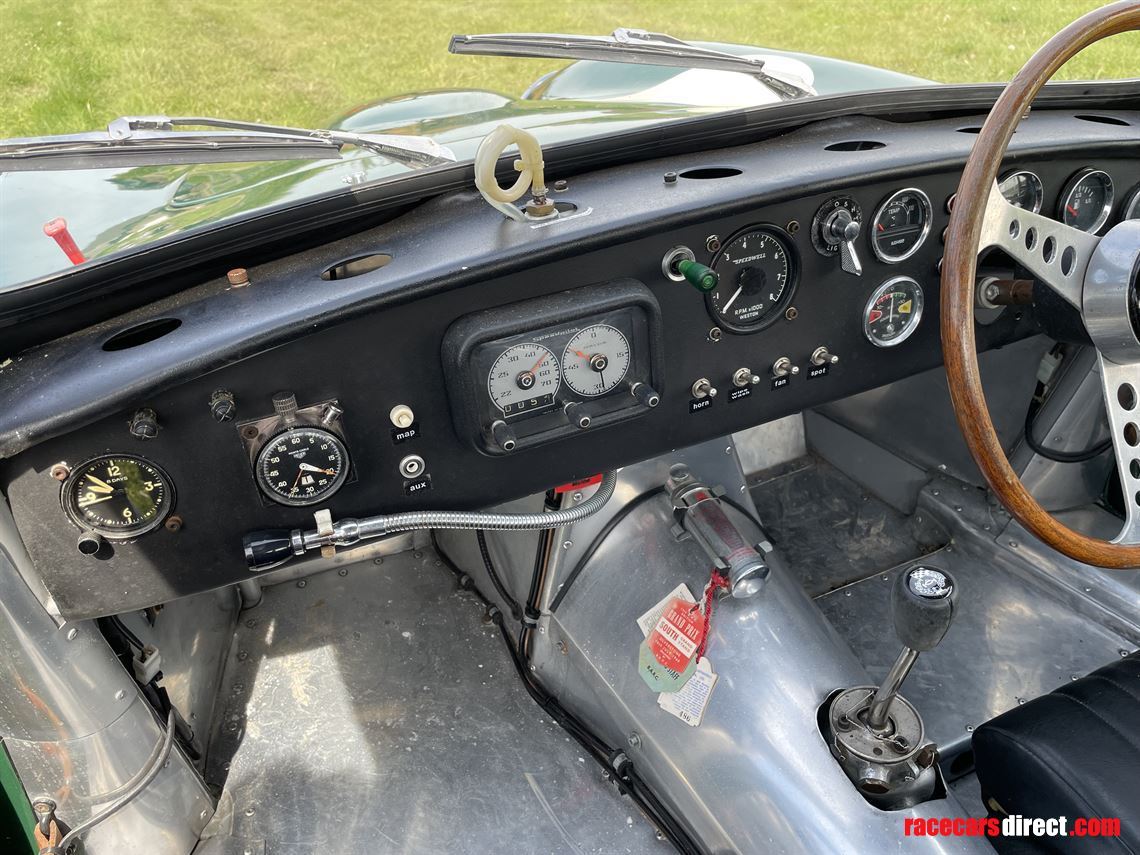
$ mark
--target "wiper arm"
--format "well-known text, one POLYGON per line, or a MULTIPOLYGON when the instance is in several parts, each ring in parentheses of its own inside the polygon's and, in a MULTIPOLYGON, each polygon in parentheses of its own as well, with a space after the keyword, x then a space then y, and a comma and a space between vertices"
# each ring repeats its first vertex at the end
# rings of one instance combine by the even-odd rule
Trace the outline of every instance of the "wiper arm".
POLYGON ((312 130, 206 117, 139 116, 114 119, 106 131, 29 139, 15 139, 0 142, 0 168, 7 171, 51 169, 83 169, 112 167, 126 163, 143 164, 201 162, 230 162, 236 159, 277 160, 338 157, 346 144, 367 149, 409 167, 418 168, 454 162, 456 157, 449 149, 426 137, 356 133, 336 130, 312 130), (227 133, 195 130, 191 128, 226 129, 227 133))
POLYGON ((813 96, 817 94, 808 81, 784 69, 766 68, 769 63, 760 58, 749 58, 695 45, 665 34, 636 29, 618 28, 609 36, 514 33, 478 35, 453 35, 449 47, 451 53, 522 57, 560 58, 732 71, 752 75, 774 91, 789 99, 813 96))

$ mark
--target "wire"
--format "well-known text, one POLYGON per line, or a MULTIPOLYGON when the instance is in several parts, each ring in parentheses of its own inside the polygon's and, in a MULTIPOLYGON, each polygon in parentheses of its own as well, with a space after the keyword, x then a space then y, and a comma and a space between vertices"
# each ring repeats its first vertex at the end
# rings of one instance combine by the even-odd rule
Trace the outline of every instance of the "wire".
POLYGON ((487 573, 496 590, 507 606, 515 622, 522 622, 522 612, 518 603, 506 588, 498 574, 491 558, 484 531, 478 529, 476 536, 482 560, 487 573))
POLYGON ((1111 437, 1083 451, 1075 452, 1066 452, 1045 447, 1034 435, 1034 425, 1036 416, 1040 408, 1035 402, 1031 402, 1026 414, 1024 434, 1027 445, 1037 454, 1052 461, 1060 463, 1076 463, 1091 460, 1112 448, 1112 442, 1111 437))
POLYGON ((549 611, 553 614, 564 599, 574 583, 606 539, 633 511, 654 497, 664 492, 662 487, 656 487, 639 495, 626 504, 612 516, 593 539, 568 575, 551 603, 549 611))

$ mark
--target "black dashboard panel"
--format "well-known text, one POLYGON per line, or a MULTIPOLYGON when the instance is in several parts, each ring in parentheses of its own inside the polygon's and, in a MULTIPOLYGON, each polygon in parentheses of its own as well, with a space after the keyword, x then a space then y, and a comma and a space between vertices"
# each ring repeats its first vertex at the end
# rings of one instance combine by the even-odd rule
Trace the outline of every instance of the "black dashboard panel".
MULTIPOLYGON (((274 415, 273 394, 289 390, 302 408, 335 400, 352 460, 352 477, 324 506, 337 519, 410 509, 469 509, 499 502, 725 434, 897 380, 940 364, 937 267, 950 197, 971 138, 959 120, 911 127, 852 121, 799 132, 758 146, 572 179, 566 198, 579 206, 579 216, 544 228, 508 223, 469 194, 432 202, 390 226, 251 270, 252 286, 236 291, 216 282, 20 357, 5 370, 0 442, 8 455, 0 470, 21 534, 61 613, 73 617, 107 613, 164 601, 248 578, 240 541, 253 528, 312 528, 312 509, 267 503, 256 484, 240 425, 274 415), (472 439, 455 386, 463 357, 443 343, 456 320, 488 309, 509 314, 529 301, 573 302, 580 288, 602 295, 616 281, 642 297, 628 302, 659 307, 659 324, 646 355, 659 405, 501 453, 472 439), (661 260, 671 248, 684 245, 709 264, 721 239, 759 223, 782 229, 798 259, 797 287, 772 325, 750 336, 715 329, 702 292, 664 276, 661 260), (129 452, 159 464, 175 485, 180 526, 165 527, 87 557, 75 551, 80 531, 63 512, 52 466, 129 452), (816 252, 810 236, 813 214, 839 192, 857 199, 867 224, 882 202, 902 187, 919 187, 932 201, 931 233, 914 254, 896 265, 878 260, 865 233, 856 242, 863 275, 845 273, 837 257, 816 252), (863 334, 864 309, 875 288, 898 274, 913 277, 925 292, 925 313, 914 334, 896 348, 875 347, 863 334), (136 322, 175 316, 182 324, 163 338, 110 353, 101 346, 112 334, 136 322), (383 250, 395 261, 374 273, 330 284, 319 277, 335 261, 383 250), (716 162, 740 170, 727 178, 663 180, 663 173, 716 162), (160 426, 156 438, 139 442, 127 427, 142 406, 154 410, 160 426), (208 405, 217 389, 233 393, 237 420, 218 423, 208 405), (824 153, 824 141, 885 138, 882 147, 824 153), (389 416, 402 403, 414 413, 414 431, 398 427, 389 416), (821 346, 840 358, 834 365, 813 366, 809 356, 821 346), (410 454, 423 458, 423 470, 410 478, 400 468, 410 454), (784 356, 800 373, 774 378, 772 368, 784 356), (739 388, 732 378, 746 368, 762 382, 739 388), (696 394, 702 379, 719 394, 696 394)), ((1079 122, 1071 117, 1042 117, 1040 135, 1022 132, 1025 151, 1011 155, 1009 164, 1032 169, 1043 179, 1048 213, 1069 174, 1092 163, 1118 178, 1121 196, 1136 182, 1123 128, 1079 122), (1080 157, 1055 146, 1063 137, 1082 142, 1080 157)), ((1011 307, 978 329, 980 347, 996 347, 1037 332, 1032 309, 1011 307)), ((549 321, 522 313, 515 332, 543 327, 549 321)))

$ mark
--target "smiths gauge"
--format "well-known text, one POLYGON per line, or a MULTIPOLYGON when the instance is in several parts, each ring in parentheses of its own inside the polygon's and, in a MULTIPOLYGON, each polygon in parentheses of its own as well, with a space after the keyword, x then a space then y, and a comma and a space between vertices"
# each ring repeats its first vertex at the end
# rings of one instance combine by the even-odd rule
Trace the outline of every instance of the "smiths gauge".
POLYGON ((615 388, 626 375, 630 364, 630 347, 628 341, 621 331, 607 324, 594 324, 577 332, 566 345, 562 363, 564 377, 568 387, 584 397, 594 397, 605 394, 615 388))
POLYGON ((736 333, 754 332, 773 324, 794 293, 797 272, 792 249, 781 233, 770 227, 751 227, 731 237, 713 259, 712 266, 719 276, 718 286, 706 295, 708 310, 719 326, 736 333))
POLYGON ((316 412, 311 412, 314 408, 298 411, 295 397, 287 393, 278 393, 272 401, 278 417, 266 421, 270 430, 276 430, 257 452, 254 462, 255 478, 260 489, 272 501, 289 506, 309 506, 329 499, 347 480, 350 470, 350 462, 346 444, 334 429, 343 411, 333 403, 326 404, 316 412))
POLYGON ((1112 179, 1104 171, 1086 168, 1072 176, 1061 195, 1058 213, 1058 217, 1064 224, 1089 233, 1096 233, 1104 226, 1110 216, 1114 199, 1114 189, 1112 179))
POLYGON ((873 219, 871 229, 871 242, 874 253, 882 262, 894 264, 911 257, 922 245, 932 227, 932 208, 929 197, 922 191, 912 187, 895 192, 880 206, 873 219))
POLYGON ((77 467, 63 486, 61 500, 66 513, 81 528, 95 532, 110 540, 128 539, 150 531, 161 525, 171 511, 174 503, 174 487, 166 473, 153 463, 131 455, 106 455, 91 460, 77 467))
POLYGON ((863 314, 863 327, 865 336, 876 346, 885 348, 899 345, 915 332, 921 320, 923 308, 923 292, 918 282, 909 277, 900 276, 888 280, 875 290, 868 301, 863 314))
POLYGON ((558 361, 553 352, 543 345, 532 343, 520 343, 505 349, 492 363, 487 379, 487 391, 491 400, 505 418, 528 411, 553 407, 560 384, 560 373, 558 361))

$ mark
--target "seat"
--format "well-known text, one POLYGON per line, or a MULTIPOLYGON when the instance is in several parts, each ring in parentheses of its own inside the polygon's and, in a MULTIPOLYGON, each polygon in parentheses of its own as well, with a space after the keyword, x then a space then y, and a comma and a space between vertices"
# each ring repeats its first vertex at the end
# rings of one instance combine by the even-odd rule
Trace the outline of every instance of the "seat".
POLYGON ((1035 700, 1015 708, 980 726, 973 735, 976 768, 984 801, 992 816, 1068 817, 1070 830, 1076 817, 1119 818, 1119 839, 1034 838, 994 842, 1000 850, 1005 842, 1018 851, 1057 852, 1082 851, 1140 853, 1140 652, 1134 653, 1035 700))

